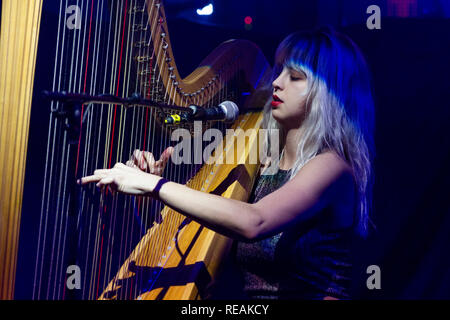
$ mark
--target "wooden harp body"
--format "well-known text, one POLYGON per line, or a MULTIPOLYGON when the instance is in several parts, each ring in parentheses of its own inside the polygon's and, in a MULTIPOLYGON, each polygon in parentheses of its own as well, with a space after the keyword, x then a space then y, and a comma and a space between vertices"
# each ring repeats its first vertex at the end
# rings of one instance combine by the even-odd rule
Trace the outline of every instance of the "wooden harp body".
POLYGON ((2 6, 1 61, 2 122, 1 133, 1 235, 0 289, 2 299, 24 298, 39 299, 195 299, 207 297, 207 289, 230 245, 229 239, 197 224, 153 199, 114 194, 91 186, 80 188, 76 183, 77 178, 92 173, 95 169, 112 167, 116 162, 126 162, 135 149, 151 151, 157 158, 165 147, 183 142, 192 148, 190 153, 185 149, 179 154, 180 164, 168 163, 164 177, 202 191, 247 201, 259 167, 263 106, 270 93, 266 90, 271 74, 270 67, 259 49, 249 41, 235 40, 225 42, 205 58, 198 68, 183 79, 176 66, 163 5, 160 1, 83 1, 71 7, 63 1, 47 15, 48 5, 37 0, 32 7, 21 1, 6 0, 2 6), (240 108, 240 116, 232 123, 205 120, 197 126, 192 122, 169 126, 163 120, 171 115, 183 115, 191 104, 206 108, 216 106, 224 100, 234 101, 240 108), (204 148, 216 141, 215 148, 205 155, 204 148), (32 154, 35 144, 40 144, 39 152, 32 154))

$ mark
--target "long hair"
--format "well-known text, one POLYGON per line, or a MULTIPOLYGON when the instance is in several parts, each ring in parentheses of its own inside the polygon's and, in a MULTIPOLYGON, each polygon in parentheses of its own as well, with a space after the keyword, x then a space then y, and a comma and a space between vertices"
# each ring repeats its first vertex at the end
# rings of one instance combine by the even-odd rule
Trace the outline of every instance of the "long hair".
MULTIPOLYGON (((277 77, 285 66, 305 73, 308 81, 305 118, 302 123, 296 160, 291 171, 290 179, 310 160, 325 150, 332 150, 348 162, 352 169, 357 190, 358 201, 357 212, 357 230, 360 235, 366 236, 368 231, 372 189, 373 171, 372 165, 374 154, 374 106, 372 94, 370 73, 364 58, 360 51, 354 42, 346 36, 327 28, 312 32, 298 32, 290 35, 282 41, 276 52, 273 79, 277 77)), ((265 149, 270 158, 271 141, 274 134, 280 134, 283 129, 277 121, 272 117, 270 103, 270 99, 265 107, 265 112, 263 126, 266 130, 265 149)), ((281 140, 279 153, 283 154, 283 149, 285 142, 281 140)), ((280 158, 271 160, 277 162, 280 158)))

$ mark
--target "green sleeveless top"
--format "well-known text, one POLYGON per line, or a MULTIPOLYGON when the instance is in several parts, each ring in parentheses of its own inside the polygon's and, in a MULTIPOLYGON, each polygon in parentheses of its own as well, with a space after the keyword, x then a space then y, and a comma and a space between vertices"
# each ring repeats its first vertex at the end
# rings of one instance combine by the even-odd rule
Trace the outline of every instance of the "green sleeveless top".
MULTIPOLYGON (((331 230, 327 222, 330 218, 331 210, 324 209, 308 221, 297 224, 293 224, 277 235, 251 243, 237 242, 234 247, 235 263, 242 275, 242 285, 243 297, 255 299, 322 299, 326 296, 331 296, 342 299, 351 299, 351 274, 352 262, 350 249, 353 233, 353 228, 331 230)), ((279 170, 275 175, 260 175, 251 194, 250 202, 254 203, 283 186, 289 179, 289 170, 279 170)))

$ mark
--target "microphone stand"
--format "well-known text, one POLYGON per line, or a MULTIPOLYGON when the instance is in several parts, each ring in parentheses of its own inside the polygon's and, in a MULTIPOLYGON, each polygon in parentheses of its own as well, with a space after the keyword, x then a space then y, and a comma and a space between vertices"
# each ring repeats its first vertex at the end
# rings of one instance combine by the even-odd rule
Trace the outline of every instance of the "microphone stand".
MULTIPOLYGON (((152 100, 142 99, 137 93, 127 98, 123 98, 107 94, 95 95, 61 92, 55 92, 43 91, 42 93, 45 99, 61 102, 56 109, 50 111, 56 114, 56 118, 62 119, 59 130, 66 131, 68 137, 68 141, 66 147, 68 151, 68 159, 67 176, 69 180, 66 198, 69 203, 67 230, 67 255, 64 259, 67 266, 72 265, 79 265, 81 257, 79 245, 81 229, 80 221, 82 212, 80 207, 81 189, 77 182, 83 171, 83 162, 77 163, 78 152, 83 153, 79 148, 79 137, 81 133, 82 113, 82 106, 89 104, 107 104, 120 105, 126 108, 133 106, 137 106, 158 109, 162 118, 169 114, 176 112, 186 113, 190 115, 193 111, 190 108, 164 104, 152 100)), ((81 299, 81 290, 77 290, 73 289, 69 290, 65 282, 65 293, 63 299, 73 300, 77 300, 81 299)))
POLYGON ((192 115, 193 111, 192 109, 186 107, 182 107, 174 105, 170 105, 147 99, 143 99, 140 95, 136 93, 127 98, 123 98, 109 94, 92 95, 84 94, 61 92, 55 92, 43 91, 42 93, 44 97, 50 100, 56 100, 68 105, 101 104, 110 104, 121 105, 127 108, 133 106, 137 106, 155 108, 159 109, 164 114, 165 110, 170 111, 176 111, 188 113, 192 115))

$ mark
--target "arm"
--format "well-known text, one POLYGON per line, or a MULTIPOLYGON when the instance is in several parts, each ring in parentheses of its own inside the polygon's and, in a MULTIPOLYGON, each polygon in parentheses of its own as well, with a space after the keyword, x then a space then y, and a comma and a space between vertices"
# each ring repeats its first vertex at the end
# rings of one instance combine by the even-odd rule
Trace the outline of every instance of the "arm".
POLYGON ((194 190, 179 184, 170 182, 163 185, 159 193, 160 199, 169 206, 215 231, 234 237, 243 238, 247 240, 254 240, 280 231, 287 225, 294 221, 305 220, 312 217, 323 208, 338 201, 346 193, 353 189, 353 179, 350 167, 341 159, 333 153, 325 153, 316 157, 306 164, 291 181, 289 181, 282 187, 253 204, 226 198, 194 190))
MULTIPOLYGON (((343 182, 351 180, 351 175, 348 165, 341 159, 332 153, 324 153, 309 161, 298 173, 295 178, 288 182, 284 186, 255 203, 251 204, 198 191, 177 183, 172 182, 164 183, 159 192, 159 197, 165 204, 211 229, 218 232, 234 238, 249 240, 260 238, 280 230, 287 225, 296 220, 310 218, 323 207, 331 204, 338 198, 343 182)), ((148 174, 118 163, 114 169, 96 170, 93 176, 83 178, 81 183, 98 182, 97 186, 111 185, 113 189, 126 193, 137 195, 151 195, 160 178, 159 176, 148 174)))
POLYGON ((259 223, 259 214, 254 205, 241 201, 226 198, 216 195, 195 190, 183 185, 169 181, 162 186, 159 193, 159 197, 165 204, 186 216, 215 231, 235 239, 243 240, 252 239, 254 231, 259 223))

